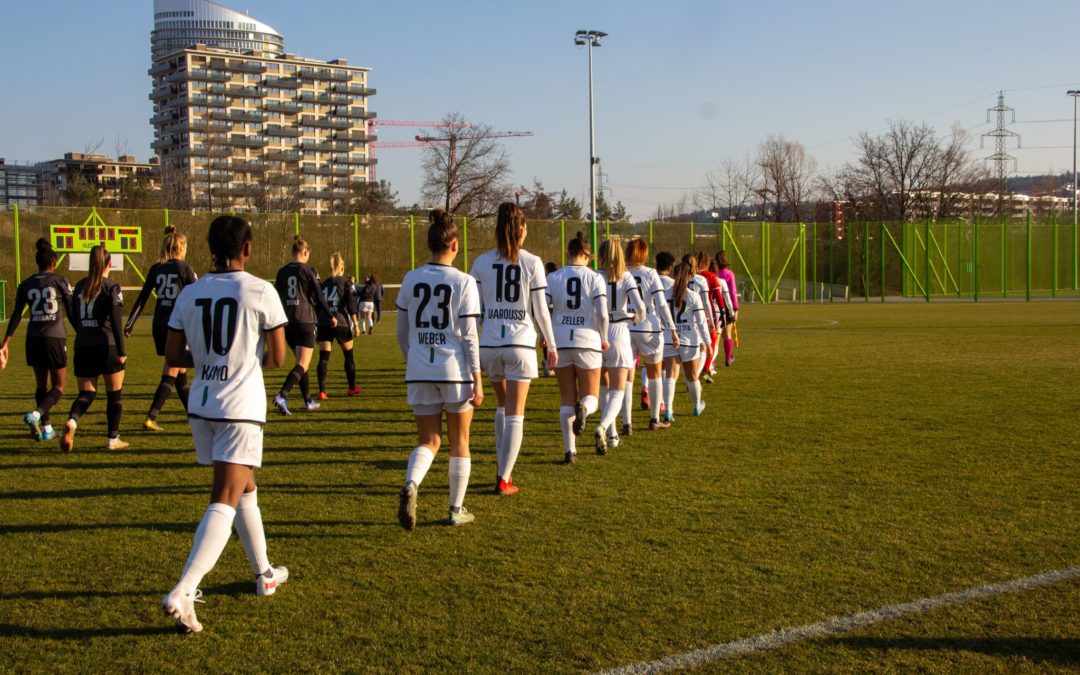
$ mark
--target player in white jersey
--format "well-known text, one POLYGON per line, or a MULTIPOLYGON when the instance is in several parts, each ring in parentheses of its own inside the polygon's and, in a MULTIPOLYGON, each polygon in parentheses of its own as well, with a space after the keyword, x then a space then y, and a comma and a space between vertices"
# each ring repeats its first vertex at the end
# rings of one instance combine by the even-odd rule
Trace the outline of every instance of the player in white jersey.
MULTIPOLYGON (((649 430, 665 429, 668 425, 660 420, 660 407, 662 400, 662 362, 665 337, 677 343, 678 339, 660 278, 656 271, 644 264, 648 257, 648 243, 640 237, 628 242, 625 250, 628 270, 637 283, 646 304, 646 316, 645 321, 631 325, 629 329, 634 352, 643 366, 642 381, 642 405, 650 411, 649 430)), ((632 434, 632 396, 626 395, 623 401, 623 435, 632 434)), ((634 372, 631 368, 625 391, 633 392, 634 372)))
POLYGON ((264 528, 257 501, 254 469, 262 465, 263 433, 266 410, 262 368, 280 367, 286 356, 284 328, 288 321, 274 286, 244 271, 251 254, 251 226, 240 217, 222 216, 212 221, 207 238, 215 267, 207 276, 182 289, 171 314, 164 353, 168 367, 192 369, 194 375, 188 409, 198 464, 214 466, 211 500, 195 533, 194 543, 179 582, 163 600, 162 610, 187 632, 202 630, 192 604, 202 596, 197 584, 215 565, 235 528, 256 577, 256 591, 259 596, 272 595, 289 576, 286 567, 272 567, 267 556, 264 528))
MULTIPOLYGON (((681 260, 682 264, 688 264, 691 269, 691 279, 689 283, 690 290, 698 295, 705 312, 706 319, 710 334, 715 331, 717 318, 713 311, 713 307, 707 278, 699 273, 696 256, 692 254, 684 254, 681 260)), ((705 363, 709 359, 712 346, 712 340, 708 339, 699 347, 703 355, 697 360, 699 374, 705 363)))
POLYGON ((547 282, 543 261, 522 248, 527 234, 527 226, 523 210, 513 202, 505 202, 498 208, 496 224, 496 249, 481 255, 474 263, 471 273, 479 289, 483 311, 480 350, 481 363, 493 385, 498 401, 494 421, 498 468, 495 492, 504 496, 516 493, 519 489, 513 483, 512 474, 522 444, 525 404, 531 381, 537 377, 535 321, 546 343, 545 358, 547 368, 554 368, 558 360, 545 293, 547 282))
POLYGON ((615 428, 615 421, 622 408, 628 374, 634 369, 634 358, 628 325, 643 323, 645 316, 645 302, 636 281, 626 269, 621 242, 615 238, 604 241, 599 248, 598 256, 599 272, 607 287, 609 318, 608 339, 609 347, 603 354, 603 371, 601 377, 601 420, 594 434, 595 446, 598 454, 605 455, 609 447, 617 447, 621 440, 615 428))
MULTIPOLYGON (((670 292, 671 307, 680 341, 677 351, 685 378, 687 389, 691 399, 693 415, 699 416, 706 406, 701 397, 701 387, 699 362, 701 358, 701 348, 709 342, 709 324, 706 316, 707 312, 697 292, 690 286, 693 276, 693 267, 685 262, 675 266, 673 284, 670 292)), ((673 410, 668 403, 668 411, 673 410)))
POLYGON ((462 506, 471 471, 469 436, 474 407, 482 405, 483 395, 476 319, 480 316, 480 302, 474 278, 450 266, 460 250, 457 229, 447 211, 436 209, 429 213, 428 247, 432 255, 428 263, 407 273, 397 296, 398 317, 396 327, 397 341, 406 361, 407 400, 414 413, 419 441, 408 461, 405 483, 400 492, 398 518, 403 528, 410 531, 415 527, 417 490, 432 464, 441 444, 442 416, 445 410, 450 447, 448 524, 454 526, 472 522, 475 516, 462 506))
MULTIPOLYGON (((662 410, 661 415, 661 422, 670 425, 674 420, 672 408, 675 388, 680 371, 679 348, 681 344, 678 337, 670 339, 665 335, 663 350, 661 401, 662 410)), ((674 256, 668 252, 662 251, 656 255, 656 268, 658 272, 666 303, 670 306, 672 294, 671 290, 674 284, 672 273, 675 261, 674 256)))
POLYGON ((602 354, 608 347, 607 337, 608 325, 607 292, 603 279, 587 266, 591 253, 587 237, 580 230, 567 246, 567 264, 549 276, 547 295, 551 302, 553 330, 558 353, 556 374, 561 394, 560 420, 564 442, 564 458, 567 464, 576 461, 576 436, 582 432, 588 415, 597 410, 602 354))

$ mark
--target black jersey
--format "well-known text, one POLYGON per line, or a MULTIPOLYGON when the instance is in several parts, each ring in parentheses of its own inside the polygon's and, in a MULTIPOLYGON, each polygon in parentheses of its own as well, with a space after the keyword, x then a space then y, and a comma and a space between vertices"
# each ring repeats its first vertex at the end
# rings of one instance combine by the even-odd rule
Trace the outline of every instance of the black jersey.
POLYGON ((140 293, 132 307, 124 331, 131 332, 152 291, 156 291, 157 299, 152 322, 156 326, 167 326, 175 301, 182 289, 196 281, 197 277, 190 265, 183 260, 171 259, 163 263, 156 263, 150 268, 140 293))
MULTIPOLYGON (((333 315, 337 317, 338 325, 344 327, 351 326, 350 314, 355 314, 355 303, 352 285, 345 276, 334 276, 323 282, 321 286, 323 295, 333 315)), ((318 315, 318 324, 322 326, 329 326, 329 316, 320 311, 318 315)))
POLYGON ((366 283, 364 284, 357 284, 355 288, 357 302, 374 302, 374 285, 372 284, 366 283))
POLYGON ((298 262, 293 262, 286 265, 279 270, 274 284, 281 300, 290 323, 316 324, 316 310, 328 316, 331 311, 322 293, 320 278, 314 267, 298 262))
POLYGON ((120 285, 106 278, 102 280, 101 291, 89 302, 84 301, 82 291, 90 281, 86 277, 77 283, 73 292, 71 317, 71 321, 76 331, 75 348, 114 345, 118 356, 125 356, 122 326, 122 316, 123 298, 120 285))
POLYGON ((17 288, 13 310, 7 329, 6 336, 12 336, 21 320, 24 309, 29 307, 28 339, 37 337, 66 338, 67 333, 64 318, 65 314, 70 316, 71 302, 71 290, 68 282, 63 276, 50 272, 43 272, 25 279, 17 288))

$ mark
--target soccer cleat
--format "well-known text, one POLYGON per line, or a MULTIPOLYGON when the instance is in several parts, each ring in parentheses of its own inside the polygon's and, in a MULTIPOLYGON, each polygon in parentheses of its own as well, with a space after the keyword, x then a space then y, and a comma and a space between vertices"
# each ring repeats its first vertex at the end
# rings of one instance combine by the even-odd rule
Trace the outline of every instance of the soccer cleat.
POLYGON ((607 454, 608 447, 605 428, 598 426, 594 433, 594 438, 596 454, 602 456, 607 454))
POLYGON ((313 400, 305 401, 305 406, 306 410, 311 411, 319 409, 321 406, 317 401, 313 400))
POLYGON ((713 384, 713 378, 711 374, 707 373, 705 373, 701 378, 702 381, 708 384, 713 384))
POLYGON ((414 529, 416 521, 416 505, 417 487, 415 483, 409 481, 402 488, 399 495, 399 507, 398 514, 399 522, 403 528, 410 531, 414 529))
POLYGON ((652 419, 649 423, 649 430, 652 431, 667 429, 670 427, 670 424, 662 420, 652 419))
POLYGON ((256 577, 256 595, 261 596, 266 596, 273 595, 279 586, 287 581, 289 577, 289 572, 287 568, 283 566, 275 567, 272 566, 264 573, 256 577))
POLYGON ((564 456, 564 464, 571 464, 576 463, 577 459, 577 453, 567 451, 564 456))
POLYGON ((734 358, 732 357, 727 357, 725 360, 725 367, 730 367, 734 360, 734 358))
POLYGON ((35 410, 25 414, 23 420, 29 427, 30 436, 36 440, 41 440, 42 433, 40 423, 40 414, 35 410))
POLYGON ((162 427, 153 419, 147 418, 143 424, 143 429, 147 431, 157 432, 162 431, 162 427))
POLYGON ((501 496, 507 496, 512 495, 518 492, 520 489, 512 484, 512 478, 509 480, 499 479, 496 486, 496 493, 501 496))
POLYGON ((629 423, 625 423, 622 428, 622 436, 629 436, 633 435, 633 426, 629 423))
POLYGON ((616 448, 620 445, 621 441, 620 437, 616 430, 612 426, 612 428, 608 430, 607 437, 607 443, 609 448, 616 448))
POLYGON ((281 415, 287 416, 292 415, 287 406, 286 399, 278 393, 273 400, 273 404, 277 409, 281 415))
POLYGON ((73 419, 69 419, 66 423, 60 442, 60 449, 66 453, 71 453, 73 448, 73 443, 77 424, 73 419))
POLYGON ((197 619, 194 606, 194 602, 202 602, 202 590, 196 590, 192 593, 182 593, 178 588, 174 588, 162 601, 162 610, 164 614, 175 619, 177 626, 181 628, 186 632, 198 632, 202 631, 202 626, 197 619))
POLYGON ((449 509, 447 524, 451 526, 460 526, 474 521, 476 517, 463 506, 462 506, 458 512, 453 511, 453 509, 449 509))
POLYGON ((694 416, 701 416, 706 407, 706 403, 702 400, 700 403, 693 411, 694 416))
POLYGON ((48 428, 43 428, 42 432, 39 438, 40 441, 50 441, 56 437, 56 432, 50 427, 46 427, 48 428))
POLYGON ((648 410, 650 406, 650 399, 648 389, 646 385, 641 388, 640 399, 640 405, 642 410, 648 410))
POLYGON ((710 370, 709 373, 710 376, 715 377, 717 376, 717 370, 714 365, 710 370))
POLYGON ((130 444, 122 440, 118 437, 108 439, 107 445, 107 449, 112 450, 119 450, 127 448, 130 444))
POLYGON ((318 400, 321 401, 325 401, 329 398, 326 392, 319 392, 318 395, 318 400))
POLYGON ((575 405, 574 409, 575 411, 575 419, 572 424, 572 431, 575 436, 580 436, 583 430, 585 422, 585 418, 583 406, 579 400, 575 405))
POLYGON ((361 387, 358 385, 347 390, 347 395, 351 397, 358 395, 361 391, 361 387))

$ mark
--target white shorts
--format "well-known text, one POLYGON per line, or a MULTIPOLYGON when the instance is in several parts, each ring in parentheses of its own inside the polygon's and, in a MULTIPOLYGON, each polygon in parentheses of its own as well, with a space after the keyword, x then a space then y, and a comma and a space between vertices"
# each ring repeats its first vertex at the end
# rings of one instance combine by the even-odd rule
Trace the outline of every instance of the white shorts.
POLYGON ((407 383, 407 402, 412 407, 414 415, 421 416, 441 414, 444 410, 453 413, 465 412, 471 405, 469 401, 473 394, 473 388, 471 383, 423 383, 407 383))
POLYGON ((678 358, 682 363, 686 363, 692 360, 702 357, 704 354, 700 346, 680 346, 678 349, 678 358))
POLYGON ((370 301, 363 301, 358 304, 358 313, 375 312, 375 307, 374 302, 370 301))
POLYGON ((609 325, 608 337, 609 347, 603 354, 602 359, 603 367, 613 369, 634 367, 634 358, 630 335, 625 323, 615 323, 609 325))
POLYGON ((567 367, 572 365, 583 370, 596 370, 601 368, 603 364, 603 359, 602 352, 579 349, 559 349, 557 368, 567 367))
POLYGON ((215 461, 256 467, 262 466, 263 440, 263 425, 244 422, 232 422, 216 421, 191 417, 189 420, 195 447, 197 464, 212 465, 215 461))
POLYGON ((661 333, 651 333, 634 331, 630 331, 631 340, 633 352, 641 357, 642 363, 647 364, 657 363, 661 361, 663 356, 663 337, 661 333))
POLYGON ((511 381, 529 381, 538 377, 537 357, 535 349, 524 347, 507 346, 509 347, 481 347, 480 352, 481 365, 483 370, 492 382, 511 381))

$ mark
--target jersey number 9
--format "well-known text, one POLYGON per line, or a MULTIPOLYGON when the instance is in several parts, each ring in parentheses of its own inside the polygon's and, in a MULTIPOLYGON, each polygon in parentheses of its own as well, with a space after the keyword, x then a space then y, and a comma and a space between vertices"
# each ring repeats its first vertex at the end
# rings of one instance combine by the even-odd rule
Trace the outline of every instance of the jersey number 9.
POLYGON ((571 277, 567 279, 566 291, 567 293, 567 308, 573 310, 578 310, 581 306, 581 280, 577 277, 571 277))

